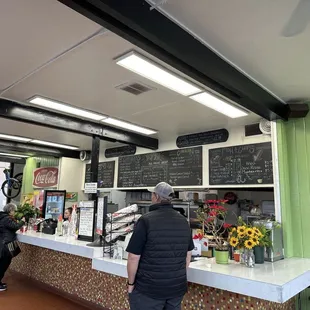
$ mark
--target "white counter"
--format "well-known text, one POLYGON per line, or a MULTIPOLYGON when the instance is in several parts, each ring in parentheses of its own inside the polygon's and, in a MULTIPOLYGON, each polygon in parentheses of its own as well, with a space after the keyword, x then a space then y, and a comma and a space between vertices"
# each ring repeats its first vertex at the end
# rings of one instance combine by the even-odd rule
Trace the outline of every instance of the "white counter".
MULTIPOLYGON (((188 272, 188 278, 189 282, 211 287, 274 302, 283 303, 310 286, 310 259, 290 258, 274 263, 266 263, 261 265, 257 265, 252 269, 242 265, 232 262, 228 265, 220 265, 215 263, 213 259, 204 259, 191 263, 188 272)), ((92 259, 92 268, 96 270, 122 277, 127 277, 127 271, 126 269, 127 261, 115 260, 107 258, 102 258, 102 248, 92 248, 86 246, 88 242, 79 241, 72 238, 60 237, 32 232, 28 232, 23 234, 18 234, 18 240, 21 242, 74 255, 80 256, 92 259)))
MULTIPOLYGON (((242 265, 232 262, 228 265, 217 265, 213 259, 204 259, 191 263, 188 272, 188 278, 189 282, 220 289, 244 295, 279 303, 285 302, 310 286, 310 259, 290 258, 274 263, 266 263, 261 265, 257 265, 252 269, 242 265)), ((95 258, 93 261, 93 269, 123 277, 127 277, 126 265, 126 261, 113 260, 108 258, 95 258)))
POLYGON ((66 253, 92 259, 92 258, 97 257, 102 257, 103 252, 102 248, 95 248, 87 246, 88 242, 77 240, 73 237, 61 237, 54 235, 49 235, 36 232, 32 231, 30 232, 22 233, 18 233, 18 239, 20 242, 49 249, 66 253))

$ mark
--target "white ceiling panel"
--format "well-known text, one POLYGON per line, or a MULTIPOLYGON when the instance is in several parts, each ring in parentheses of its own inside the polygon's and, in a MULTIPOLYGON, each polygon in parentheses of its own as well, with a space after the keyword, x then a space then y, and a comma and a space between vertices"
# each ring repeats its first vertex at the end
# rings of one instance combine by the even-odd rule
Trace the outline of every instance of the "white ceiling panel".
POLYGON ((308 18, 308 26, 304 32, 294 37, 283 37, 281 33, 297 5, 299 0, 235 0, 231 1, 221 0, 217 1, 211 0, 197 0, 193 1, 183 0, 169 0, 162 7, 163 13, 170 16, 170 18, 214 49, 276 95, 286 100, 294 98, 310 98, 309 76, 310 59, 309 55, 310 43, 310 23, 308 18))
POLYGON ((176 101, 182 97, 175 93, 137 75, 121 67, 116 64, 114 58, 134 48, 134 46, 110 32, 95 38, 91 41, 46 67, 7 92, 6 91, 5 96, 20 100, 26 100, 37 94, 72 104, 76 106, 87 108, 101 113, 116 117, 120 117, 176 101), (131 81, 139 81, 154 88, 155 89, 139 96, 129 94, 114 87, 131 81))
POLYGON ((0 70, 0 90, 8 87, 15 82, 64 51, 87 37, 102 27, 71 10, 57 1, 53 0, 0 0, 0 33, 1 47, 0 70))

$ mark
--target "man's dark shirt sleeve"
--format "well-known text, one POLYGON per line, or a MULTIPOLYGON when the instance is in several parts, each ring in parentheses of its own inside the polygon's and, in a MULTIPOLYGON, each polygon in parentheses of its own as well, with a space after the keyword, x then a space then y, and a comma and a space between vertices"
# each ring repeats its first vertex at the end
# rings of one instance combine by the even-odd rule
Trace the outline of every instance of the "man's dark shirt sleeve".
POLYGON ((133 234, 130 240, 126 250, 129 254, 130 253, 137 255, 142 255, 143 250, 147 240, 147 231, 146 224, 143 218, 140 218, 135 227, 134 230, 133 234))
POLYGON ((191 232, 190 235, 190 237, 188 251, 191 251, 195 248, 192 236, 191 232))

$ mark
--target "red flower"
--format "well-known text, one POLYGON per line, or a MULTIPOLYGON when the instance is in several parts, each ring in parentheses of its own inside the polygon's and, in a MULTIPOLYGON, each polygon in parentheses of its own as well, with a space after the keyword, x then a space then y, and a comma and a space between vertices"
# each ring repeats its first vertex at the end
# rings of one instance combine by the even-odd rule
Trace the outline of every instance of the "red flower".
POLYGON ((208 218, 207 218, 205 222, 209 223, 215 220, 213 219, 215 218, 210 218, 212 217, 208 218))
POLYGON ((224 226, 222 227, 226 229, 231 227, 233 225, 226 223, 224 223, 223 225, 224 226))
POLYGON ((217 216, 217 212, 213 210, 214 211, 210 211, 209 214, 210 217, 214 217, 217 216))
POLYGON ((203 235, 199 233, 200 234, 194 235, 193 239, 197 240, 197 239, 201 240, 203 237, 203 235))

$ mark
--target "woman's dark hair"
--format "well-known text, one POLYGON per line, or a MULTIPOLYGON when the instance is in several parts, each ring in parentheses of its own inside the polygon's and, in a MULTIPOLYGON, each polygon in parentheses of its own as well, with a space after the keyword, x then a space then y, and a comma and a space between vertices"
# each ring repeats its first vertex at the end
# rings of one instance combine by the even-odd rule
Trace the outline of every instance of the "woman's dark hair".
POLYGON ((72 215, 73 209, 74 208, 70 207, 65 210, 67 210, 71 213, 69 214, 72 215))

